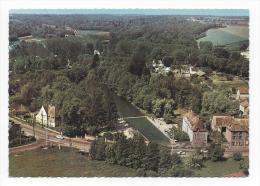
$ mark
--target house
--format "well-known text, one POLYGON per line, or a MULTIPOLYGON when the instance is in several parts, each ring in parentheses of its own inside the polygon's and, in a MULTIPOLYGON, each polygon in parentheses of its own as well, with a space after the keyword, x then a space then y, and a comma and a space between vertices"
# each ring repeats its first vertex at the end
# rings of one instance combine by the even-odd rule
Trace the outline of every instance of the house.
POLYGON ((191 75, 204 76, 206 73, 201 70, 198 68, 190 66, 189 69, 190 76, 191 75))
POLYGON ((48 121, 48 116, 45 108, 42 106, 40 110, 36 116, 36 118, 35 116, 36 122, 37 122, 41 124, 46 126, 48 121))
POLYGON ((56 127, 60 121, 60 117, 55 106, 49 105, 48 105, 47 109, 42 106, 40 110, 36 116, 36 122, 37 122, 46 126, 56 127), (45 111, 47 110, 48 112, 45 111))
POLYGON ((243 100, 245 101, 240 102, 239 108, 240 116, 248 116, 249 114, 249 105, 248 100, 243 100))
POLYGON ((200 147, 208 145, 207 144, 207 134, 208 134, 203 122, 199 117, 199 116, 194 113, 193 111, 190 111, 183 116, 182 131, 183 131, 188 134, 192 146, 200 147))
POLYGON ((242 98, 249 98, 249 92, 248 88, 244 87, 240 87, 237 91, 236 99, 238 100, 242 98))
POLYGON ((236 118, 233 116, 213 116, 212 122, 211 126, 213 131, 218 131, 222 133, 225 137, 228 143, 230 148, 243 147, 248 147, 248 134, 249 130, 248 125, 248 118, 236 118))

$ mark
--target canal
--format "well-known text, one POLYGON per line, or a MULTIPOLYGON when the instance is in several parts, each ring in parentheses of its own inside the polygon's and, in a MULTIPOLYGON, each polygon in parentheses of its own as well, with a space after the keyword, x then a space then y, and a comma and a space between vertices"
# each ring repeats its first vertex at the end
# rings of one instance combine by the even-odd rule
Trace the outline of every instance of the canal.
POLYGON ((141 112, 134 106, 123 98, 115 94, 114 93, 113 97, 117 107, 120 117, 123 117, 129 124, 131 126, 136 129, 141 133, 148 139, 151 141, 162 142, 168 142, 168 138, 160 131, 145 117, 144 116, 146 115, 141 112), (127 118, 129 117, 140 117, 138 118, 127 118))

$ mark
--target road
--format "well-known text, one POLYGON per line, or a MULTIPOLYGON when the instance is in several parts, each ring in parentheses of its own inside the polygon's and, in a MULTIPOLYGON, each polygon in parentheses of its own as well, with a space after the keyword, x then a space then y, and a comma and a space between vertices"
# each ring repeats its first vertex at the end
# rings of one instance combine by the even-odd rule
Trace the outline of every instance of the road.
MULTIPOLYGON (((42 143, 44 140, 45 144, 44 142, 45 146, 47 142, 49 144, 57 144, 63 146, 71 147, 76 148, 82 151, 88 152, 90 148, 91 142, 84 139, 75 138, 71 138, 64 136, 64 140, 58 139, 55 137, 58 135, 57 132, 47 130, 46 128, 43 128, 39 126, 35 125, 35 136, 38 142, 39 139, 42 143)), ((16 118, 10 117, 10 120, 14 121, 16 123, 21 125, 22 131, 24 131, 26 135, 33 135, 33 127, 24 121, 17 120, 16 118)), ((24 148, 26 149, 27 147, 25 146, 24 148)))

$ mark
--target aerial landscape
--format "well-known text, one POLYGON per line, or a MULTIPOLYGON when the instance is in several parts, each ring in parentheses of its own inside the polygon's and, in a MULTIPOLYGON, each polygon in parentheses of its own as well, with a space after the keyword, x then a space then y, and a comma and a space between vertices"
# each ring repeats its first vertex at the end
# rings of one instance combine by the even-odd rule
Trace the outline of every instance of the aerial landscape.
POLYGON ((38 10, 12 10, 9 15, 9 177, 248 177, 249 173, 249 17, 247 10, 205 10, 201 12, 187 9, 182 11, 144 10, 138 12, 117 10, 113 11, 99 10, 79 10, 54 10, 50 11, 38 10))

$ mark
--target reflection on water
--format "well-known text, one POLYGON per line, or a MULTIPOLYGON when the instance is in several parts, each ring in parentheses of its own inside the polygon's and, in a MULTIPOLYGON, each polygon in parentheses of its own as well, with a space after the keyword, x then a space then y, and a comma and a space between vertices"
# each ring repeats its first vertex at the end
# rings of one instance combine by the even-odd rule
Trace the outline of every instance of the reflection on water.
POLYGON ((113 96, 119 113, 120 115, 120 117, 131 117, 144 116, 144 114, 142 113, 130 103, 128 102, 123 98, 115 94, 113 96))

